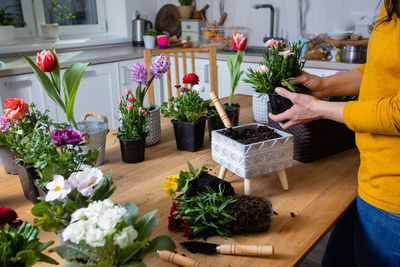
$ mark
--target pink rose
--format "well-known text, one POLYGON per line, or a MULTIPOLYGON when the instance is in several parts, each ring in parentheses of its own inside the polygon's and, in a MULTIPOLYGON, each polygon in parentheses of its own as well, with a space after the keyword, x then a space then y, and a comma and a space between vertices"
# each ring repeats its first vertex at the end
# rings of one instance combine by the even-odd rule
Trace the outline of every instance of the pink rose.
POLYGON ((134 107, 130 104, 127 104, 126 107, 127 110, 130 110, 134 107))
POLYGON ((132 91, 128 89, 127 89, 126 88, 125 93, 127 95, 132 93, 132 91))

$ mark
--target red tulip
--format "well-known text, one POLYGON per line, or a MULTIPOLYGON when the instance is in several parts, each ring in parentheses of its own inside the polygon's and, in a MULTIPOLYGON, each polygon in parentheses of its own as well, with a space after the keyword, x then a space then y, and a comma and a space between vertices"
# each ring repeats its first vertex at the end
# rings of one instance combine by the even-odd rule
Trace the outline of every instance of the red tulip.
POLYGON ((54 57, 50 50, 44 50, 40 53, 37 53, 37 64, 40 69, 45 72, 51 72, 55 70, 57 65, 54 57))
POLYGON ((247 36, 243 36, 245 35, 239 33, 235 33, 232 37, 232 45, 235 50, 238 50, 243 51, 245 49, 247 42, 247 36))

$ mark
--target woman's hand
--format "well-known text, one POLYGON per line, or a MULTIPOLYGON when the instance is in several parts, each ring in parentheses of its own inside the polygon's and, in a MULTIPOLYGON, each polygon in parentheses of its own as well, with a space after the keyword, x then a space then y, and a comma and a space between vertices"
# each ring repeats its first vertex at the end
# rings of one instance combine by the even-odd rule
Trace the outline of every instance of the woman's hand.
POLYGON ((280 126, 285 130, 295 125, 299 124, 303 124, 317 119, 324 118, 334 120, 338 122, 344 123, 343 116, 343 110, 346 103, 344 102, 332 102, 324 101, 320 100, 313 96, 303 94, 293 93, 283 88, 279 87, 274 90, 280 95, 284 97, 289 99, 293 104, 291 108, 284 112, 280 114, 274 115, 271 113, 269 113, 269 118, 279 123, 280 126))
POLYGON ((303 72, 302 74, 294 78, 294 80, 289 84, 296 85, 301 84, 306 87, 310 90, 310 94, 316 97, 317 98, 321 98, 327 96, 329 93, 327 89, 324 86, 323 78, 315 75, 310 74, 306 72, 303 72))

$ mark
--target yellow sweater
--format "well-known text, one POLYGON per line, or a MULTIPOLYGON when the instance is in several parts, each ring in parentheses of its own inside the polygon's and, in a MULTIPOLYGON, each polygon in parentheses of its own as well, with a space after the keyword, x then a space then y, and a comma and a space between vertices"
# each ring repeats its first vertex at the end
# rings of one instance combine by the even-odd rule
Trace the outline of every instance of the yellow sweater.
MULTIPOLYGON (((396 18, 375 28, 369 41, 367 57, 367 63, 357 69, 363 74, 359 97, 359 100, 347 103, 344 110, 344 121, 349 128, 356 132, 356 142, 359 149, 361 162, 358 174, 358 192, 361 198, 375 207, 394 213, 400 214, 400 21, 394 14, 396 18)), ((387 15, 386 11, 383 6, 380 17, 387 15)))

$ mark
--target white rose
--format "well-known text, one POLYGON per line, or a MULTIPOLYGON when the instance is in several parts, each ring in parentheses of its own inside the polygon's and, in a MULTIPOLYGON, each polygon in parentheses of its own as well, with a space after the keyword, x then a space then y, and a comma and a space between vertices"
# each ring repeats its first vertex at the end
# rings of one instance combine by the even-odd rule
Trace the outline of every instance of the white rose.
POLYGON ((136 230, 131 226, 129 226, 122 229, 121 233, 117 233, 113 236, 114 244, 119 246, 122 249, 126 248, 128 246, 133 243, 133 242, 136 238, 138 234, 136 230))
POLYGON ((105 245, 105 238, 107 234, 105 232, 98 228, 92 225, 89 225, 86 233, 86 237, 85 239, 86 243, 93 247, 100 247, 105 245))
POLYGON ((88 226, 87 222, 83 221, 78 221, 74 223, 73 223, 66 227, 62 234, 64 241, 70 240, 72 242, 78 244, 80 241, 85 239, 85 237, 87 230, 88 226))

